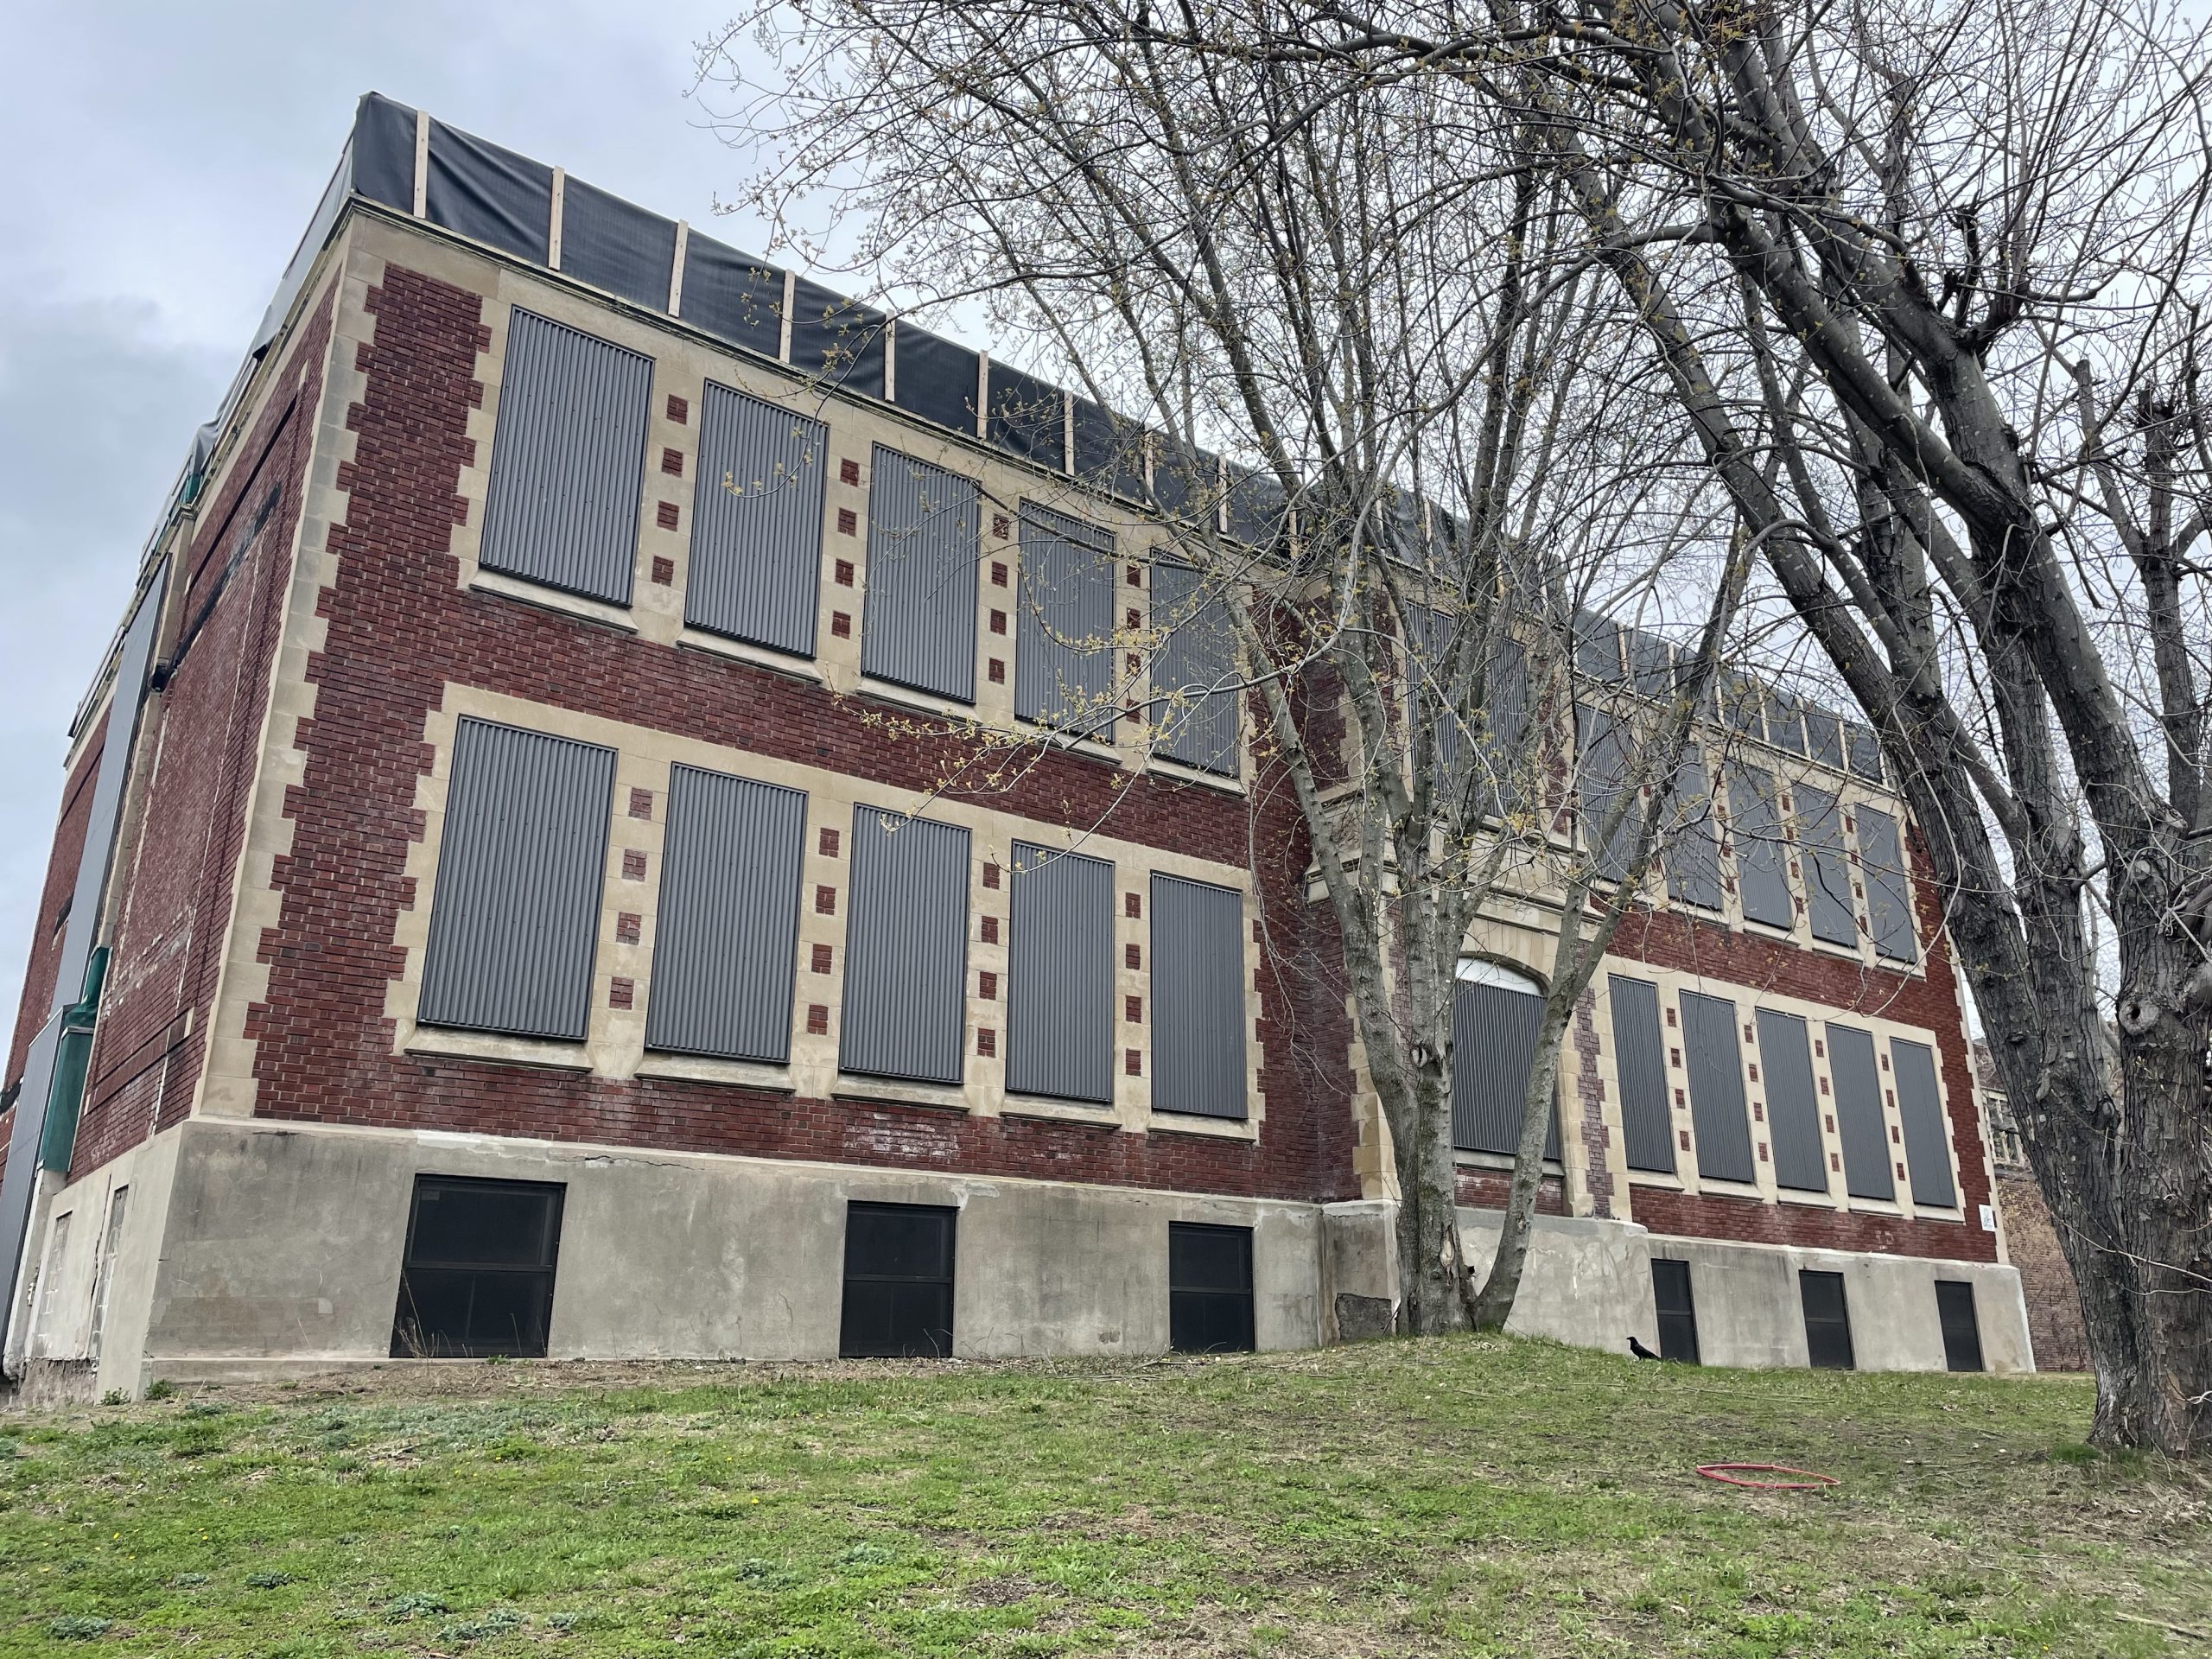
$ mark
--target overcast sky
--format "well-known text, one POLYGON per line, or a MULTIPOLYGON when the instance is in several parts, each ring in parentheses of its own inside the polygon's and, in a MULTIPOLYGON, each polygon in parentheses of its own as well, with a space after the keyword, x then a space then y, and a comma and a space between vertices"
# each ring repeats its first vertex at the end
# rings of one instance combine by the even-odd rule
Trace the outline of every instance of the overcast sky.
MULTIPOLYGON (((359 93, 375 89, 671 216, 707 222, 716 192, 733 193, 737 167, 686 99, 694 41, 725 21, 724 0, 628 0, 621 5, 499 0, 325 0, 309 4, 230 0, 195 7, 91 0, 79 5, 22 9, 7 29, 18 70, 1 103, 0 242, 0 556, 10 601, 0 608, 0 1028, 11 1027, 58 798, 67 722, 125 601, 132 569, 195 428, 212 416, 335 161, 359 93)), ((734 219, 715 233, 743 248, 763 245, 756 226, 734 219)))

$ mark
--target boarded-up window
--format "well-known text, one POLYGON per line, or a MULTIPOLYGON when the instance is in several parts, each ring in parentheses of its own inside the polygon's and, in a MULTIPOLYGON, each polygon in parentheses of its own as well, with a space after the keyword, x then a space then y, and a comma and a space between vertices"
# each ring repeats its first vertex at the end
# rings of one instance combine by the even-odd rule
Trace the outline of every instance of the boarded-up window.
POLYGON ((652 360, 607 340, 518 309, 510 319, 480 553, 481 567, 620 606, 632 595, 652 360))
POLYGON ((702 397, 699 486, 693 515, 684 620, 692 626, 804 658, 813 656, 824 504, 826 430, 820 422, 709 382, 702 397))
POLYGON ((1090 1103, 1109 1103, 1113 1094, 1113 952, 1114 866, 1109 861, 1016 842, 1009 881, 1007 1087, 1016 1092, 1090 1103))
POLYGON ((1788 874, 1788 852, 1775 778, 1768 772, 1748 767, 1735 769, 1730 779, 1731 837, 1745 918, 1784 930, 1794 927, 1795 914, 1788 874))
POLYGON ((980 554, 980 505, 974 481, 877 445, 872 460, 866 606, 861 658, 862 671, 877 678, 969 703, 975 699, 976 562, 980 554))
POLYGON ((1895 1039, 1891 1044, 1897 1106, 1913 1200, 1916 1206, 1948 1209, 1956 1206, 1957 1196, 1951 1167, 1948 1141, 1933 1051, 1929 1046, 1895 1039))
POLYGON ((1151 880, 1152 1096, 1153 1110, 1238 1120, 1247 1116, 1246 1014, 1243 899, 1235 890, 1156 874, 1151 880))
POLYGON ((799 791, 678 765, 671 769, 645 1041, 652 1048, 708 1056, 780 1063, 788 1057, 806 797, 799 791))
POLYGON ((1020 611, 1016 645, 1015 710, 1018 717, 1068 733, 1110 742, 1113 732, 1114 632, 1117 591, 1112 533, 1034 503, 1024 502, 1020 513, 1020 611))
POLYGON ((1675 1144, 1656 988, 1649 982, 1613 973, 1609 978, 1613 1043, 1622 1111, 1626 1162, 1630 1169, 1669 1173, 1675 1169, 1675 1144))
POLYGON ((1850 869, 1845 850, 1841 809, 1835 796, 1800 783, 1795 790, 1795 803, 1799 817, 1808 913, 1815 938, 1825 942, 1847 945, 1855 944, 1858 937, 1850 869))
POLYGON ((582 1039, 588 1030, 615 758, 611 749, 465 718, 456 732, 417 1018, 422 1023, 528 1036, 582 1039))
MULTIPOLYGON (((1464 963, 1453 995, 1452 1112, 1453 1145, 1461 1150, 1511 1156, 1517 1149, 1524 1103, 1541 1023, 1542 999, 1533 982, 1482 964, 1464 963)), ((1560 1153, 1555 1100, 1547 1128, 1543 1156, 1556 1160, 1560 1153)))
POLYGON ((1910 963, 1916 958, 1915 937, 1910 912, 1910 893, 1897 819, 1885 811, 1860 804, 1854 813, 1868 903, 1869 924, 1878 954, 1886 959, 1910 963))
POLYGON ((1651 1261, 1660 1358, 1694 1364, 1700 1363, 1700 1358, 1690 1264, 1682 1260, 1655 1257, 1651 1261))
POLYGON ((1633 785, 1634 760, 1630 730, 1627 721, 1608 709, 1579 703, 1574 709, 1578 759, 1576 782, 1581 839, 1602 878, 1617 881, 1624 874, 1634 854, 1640 827, 1639 804, 1633 785))
POLYGON ((1680 997, 1683 1045, 1700 1174, 1702 1179, 1751 1182, 1755 1178, 1734 1003, 1727 999, 1686 991, 1680 997))
POLYGON ((561 1185, 422 1175, 416 1179, 403 1262, 403 1273, 391 1349, 393 1357, 542 1357, 546 1353, 564 1198, 561 1185))
POLYGON ((1668 798, 1663 859, 1669 897, 1676 902, 1710 910, 1720 909, 1722 893, 1719 849, 1710 781, 1700 750, 1694 744, 1687 746, 1668 798))
POLYGON ((1801 1295, 1810 1365, 1819 1369, 1853 1370, 1855 1360, 1843 1276, 1840 1273, 1800 1270, 1801 1295))
POLYGON ((840 1064, 848 1073, 956 1084, 963 1077, 970 838, 966 829, 892 813, 863 804, 855 808, 840 1064))
POLYGON ((1150 622, 1159 641, 1152 658, 1153 719, 1159 753, 1211 772, 1234 777, 1238 770, 1240 694, 1226 688, 1235 678, 1235 661, 1226 614, 1219 597, 1209 592, 1200 573, 1187 567, 1159 563, 1152 569, 1150 622))
POLYGON ((1170 1344, 1173 1351, 1185 1352, 1249 1351, 1255 1347, 1252 1243, 1251 1229, 1171 1222, 1169 1228, 1170 1344))
POLYGON ((840 1330, 840 1357, 950 1357, 953 1349, 954 1294, 957 1211, 950 1208, 855 1202, 849 1205, 840 1330))
POLYGON ((1764 1008, 1758 1010, 1757 1027, 1765 1103, 1771 1128, 1773 1158, 1778 1185, 1792 1191, 1828 1192, 1828 1170, 1821 1130, 1821 1113, 1805 1020, 1795 1015, 1764 1008))
POLYGON ((1936 1280, 1935 1287, 1948 1371, 1977 1373, 1985 1369, 1973 1282, 1969 1281, 1936 1280))
POLYGON ((1895 1188, 1884 1116, 1874 1041, 1871 1033, 1831 1023, 1827 1029, 1839 1132, 1843 1154, 1847 1190, 1851 1196, 1886 1200, 1895 1198, 1895 1188))

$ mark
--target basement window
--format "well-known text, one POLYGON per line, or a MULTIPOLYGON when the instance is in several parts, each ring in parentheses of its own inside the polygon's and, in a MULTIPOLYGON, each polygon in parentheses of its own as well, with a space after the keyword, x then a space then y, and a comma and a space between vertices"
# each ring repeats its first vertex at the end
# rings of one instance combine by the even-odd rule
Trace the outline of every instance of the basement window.
POLYGON ((1978 1373, 1986 1370, 1979 1329, 1973 1281, 1939 1279, 1934 1282, 1947 1368, 1951 1372, 1978 1373))
POLYGON ((1809 1363, 1815 1369, 1854 1370, 1855 1359, 1843 1276, 1840 1273, 1802 1270, 1799 1274, 1809 1363))
POLYGON ((840 1343, 840 1357, 948 1357, 951 1356, 957 1211, 935 1206, 854 1203, 849 1205, 840 1343))
POLYGON ((1701 1361, 1689 1262, 1680 1260, 1654 1257, 1651 1262, 1660 1358, 1696 1364, 1701 1361))
POLYGON ((1191 1224, 1169 1224, 1170 1346, 1178 1352, 1250 1351, 1255 1346, 1251 1229, 1191 1224))
POLYGON ((391 1351, 394 1357, 543 1357, 546 1353, 564 1194, 563 1185, 424 1175, 416 1178, 391 1351))

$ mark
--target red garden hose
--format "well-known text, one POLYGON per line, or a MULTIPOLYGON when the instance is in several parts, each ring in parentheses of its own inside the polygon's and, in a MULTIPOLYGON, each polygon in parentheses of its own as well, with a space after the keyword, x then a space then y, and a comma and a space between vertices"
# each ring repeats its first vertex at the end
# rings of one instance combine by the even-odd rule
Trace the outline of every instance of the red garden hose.
POLYGON ((1706 1478, 1736 1486, 1760 1490, 1782 1491, 1818 1490, 1840 1484, 1840 1478, 1784 1465, 1757 1463, 1714 1463, 1697 1466, 1696 1472, 1706 1478), (1744 1478, 1747 1475, 1760 1474, 1787 1476, 1796 1478, 1779 1479, 1744 1478))

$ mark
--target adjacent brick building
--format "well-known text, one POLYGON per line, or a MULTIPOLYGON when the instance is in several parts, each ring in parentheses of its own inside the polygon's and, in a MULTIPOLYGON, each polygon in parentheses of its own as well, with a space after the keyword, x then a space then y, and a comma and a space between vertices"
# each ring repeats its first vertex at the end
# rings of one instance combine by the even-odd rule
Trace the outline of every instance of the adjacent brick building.
MULTIPOLYGON (((1193 601, 1146 496, 1258 537, 1265 517, 1229 471, 1179 481, 1093 405, 374 96, 231 395, 147 550, 137 596, 81 715, 8 1072, 9 1370, 72 1388, 456 1352, 782 1357, 938 1348, 972 1355, 1312 1344, 1389 1328, 1393 1176, 1299 821, 1232 698, 1151 703, 1160 687, 1199 683, 1220 642, 1198 610, 1148 654, 1083 644, 1193 601), (1061 734, 1003 779, 978 762, 977 730, 1061 734)), ((2001 1259, 1954 978, 1933 899, 1904 869, 1901 810, 1863 731, 1752 686, 1736 707, 1707 861, 1671 868, 1624 929, 1569 1037, 1559 1138, 1519 1323, 1611 1348, 1631 1336, 1724 1363, 2028 1364, 2017 1278, 2001 1259)), ((1459 1013, 1463 1204, 1478 1236, 1492 1228, 1547 918, 1500 900, 1469 938, 1459 1013)), ((1582 647, 1598 715, 1658 642, 1598 626, 1582 647)))

